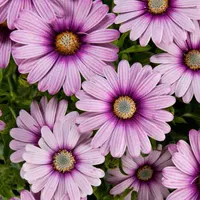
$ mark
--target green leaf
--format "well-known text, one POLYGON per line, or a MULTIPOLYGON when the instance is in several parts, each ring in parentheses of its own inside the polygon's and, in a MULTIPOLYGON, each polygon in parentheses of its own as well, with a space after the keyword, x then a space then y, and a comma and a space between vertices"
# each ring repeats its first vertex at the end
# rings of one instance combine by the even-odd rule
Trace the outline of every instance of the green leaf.
POLYGON ((151 48, 152 47, 148 45, 145 47, 143 47, 139 45, 134 45, 136 46, 131 46, 131 47, 120 52, 120 54, 128 53, 132 53, 145 52, 150 50, 151 48))

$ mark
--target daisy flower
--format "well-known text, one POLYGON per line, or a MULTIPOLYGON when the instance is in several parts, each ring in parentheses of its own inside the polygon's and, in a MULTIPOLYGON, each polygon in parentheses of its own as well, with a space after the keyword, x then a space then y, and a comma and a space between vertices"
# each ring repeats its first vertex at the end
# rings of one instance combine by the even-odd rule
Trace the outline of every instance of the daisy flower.
MULTIPOLYGON (((109 170, 108 172, 107 181, 115 185, 110 191, 110 195, 111 194, 115 196, 123 193, 127 189, 132 189, 138 193, 138 200, 153 200, 157 199, 162 200, 167 197, 169 193, 168 189, 164 187, 161 183, 162 171, 164 167, 168 166, 173 165, 171 159, 171 154, 165 149, 161 151, 157 150, 151 151, 149 155, 145 157, 140 156, 136 158, 132 158, 130 154, 128 154, 122 157, 122 168, 126 175, 122 174, 119 168, 109 170)), ((130 192, 123 200, 131 200, 131 196, 132 192, 130 192)))
MULTIPOLYGON (((5 128, 6 124, 1 120, 0 121, 0 131, 3 131, 5 128)), ((0 109, 0 118, 2 115, 2 111, 0 109)))
POLYGON ((0 0, 0 68, 6 68, 8 65, 10 60, 11 52, 11 48, 13 44, 13 43, 10 38, 10 36, 11 30, 15 29, 15 21, 19 16, 20 12, 24 9, 32 10, 36 11, 42 16, 46 19, 51 19, 55 18, 54 9, 53 11, 54 6, 56 9, 56 6, 51 3, 52 5, 52 9, 50 5, 46 0, 42 1, 34 0, 0 0))
POLYGON ((23 155, 24 160, 26 161, 23 167, 24 172, 24 177, 32 186, 31 188, 34 193, 41 192, 41 199, 46 199, 51 200, 60 197, 60 195, 67 194, 69 195, 70 200, 80 200, 81 197, 85 197, 93 193, 92 186, 99 186, 101 183, 100 178, 104 177, 104 172, 100 169, 94 167, 93 165, 97 165, 103 163, 105 159, 101 154, 99 149, 93 149, 90 144, 91 143, 91 139, 87 137, 81 137, 76 125, 67 120, 61 126, 59 121, 52 132, 46 125, 41 129, 42 137, 39 142, 39 147, 30 144, 26 145, 26 151, 23 155))
POLYGON ((106 154, 110 151, 113 157, 120 157, 124 154, 127 145, 129 153, 133 156, 140 156, 140 150, 144 153, 149 153, 151 150, 151 144, 148 136, 162 142, 165 138, 165 134, 170 132, 170 127, 166 122, 172 121, 173 115, 164 109, 171 106, 175 103, 175 98, 169 95, 170 89, 167 84, 160 84, 161 75, 153 72, 151 66, 147 65, 142 68, 142 64, 136 63, 130 67, 129 63, 124 60, 119 63, 118 72, 117 74, 113 68, 105 68, 104 73, 105 78, 98 76, 92 77, 90 81, 85 81, 82 85, 84 91, 80 91, 75 95, 81 100, 76 103, 76 106, 79 110, 88 111, 76 120, 80 124, 79 128, 81 132, 85 132, 99 129, 92 140, 92 147, 102 147, 102 153, 106 154))
MULTIPOLYGON (((26 190, 22 190, 24 191, 21 191, 20 196, 20 198, 14 197, 9 200, 39 200, 39 198, 35 198, 33 194, 33 193, 30 192, 26 190)), ((64 200, 63 198, 62 200, 64 200)))
POLYGON ((44 18, 47 20, 51 20, 55 18, 55 14, 53 9, 51 5, 48 0, 39 1, 37 0, 0 0, 0 22, 5 22, 6 20, 9 29, 12 30, 16 28, 15 26, 15 22, 16 20, 19 16, 21 11, 25 9, 27 10, 31 10, 36 11, 44 18))
POLYGON ((191 32, 195 30, 194 24, 191 19, 200 19, 200 9, 196 6, 200 5, 200 2, 195 0, 122 0, 114 0, 116 5, 113 9, 114 12, 119 14, 115 21, 116 24, 122 24, 119 30, 123 33, 131 30, 130 35, 130 39, 134 41, 139 39, 142 46, 146 46, 152 37, 153 42, 156 44, 160 43, 161 41, 167 43, 167 44, 172 43, 174 38, 182 40, 186 40, 186 33, 187 31, 191 32))
POLYGON ((12 162, 16 163, 21 162, 23 161, 22 154, 24 153, 26 144, 30 144, 37 145, 39 140, 41 137, 41 128, 45 125, 52 129, 53 129, 55 122, 63 118, 63 117, 67 118, 71 118, 71 120, 75 120, 76 115, 77 117, 77 112, 74 112, 69 115, 65 116, 65 115, 67 108, 68 103, 64 100, 58 102, 56 98, 53 98, 48 102, 46 97, 42 97, 42 98, 39 104, 35 101, 32 102, 30 109, 30 114, 26 111, 25 110, 21 110, 18 117, 17 118, 17 126, 19 127, 11 129, 10 134, 13 139, 10 143, 10 148, 16 152, 12 153, 10 158, 12 162))
POLYGON ((168 45, 162 43, 157 46, 168 53, 157 54, 151 57, 151 62, 160 64, 155 69, 155 71, 163 74, 161 82, 171 85, 172 93, 175 92, 176 97, 181 97, 185 103, 189 103, 192 99, 194 95, 196 99, 200 104, 200 87, 199 89, 200 81, 200 75, 199 71, 200 67, 200 27, 199 22, 195 21, 195 26, 196 28, 194 32, 189 34, 186 41, 179 41, 175 40, 175 43, 168 45))
POLYGON ((23 74, 28 74, 27 80, 31 85, 39 81, 38 88, 41 91, 47 91, 51 94, 55 94, 60 90, 62 86, 66 95, 69 96, 76 93, 81 87, 81 73, 85 79, 88 79, 95 74, 99 74, 102 75, 102 69, 105 67, 109 67, 110 63, 118 59, 118 48, 110 43, 119 38, 119 31, 107 28, 112 25, 115 18, 115 14, 108 14, 109 8, 100 1, 84 0, 72 1, 74 0, 69 0, 65 2, 66 6, 66 16, 62 18, 57 18, 49 23, 42 17, 30 11, 24 11, 16 22, 16 27, 20 30, 13 31, 10 38, 18 44, 13 49, 13 55, 19 67, 19 72, 23 74))
POLYGON ((0 21, 0 68, 5 68, 8 66, 10 59, 11 53, 11 49, 13 42, 9 39, 11 31, 8 29, 7 24, 6 22, 1 23, 0 21))
POLYGON ((163 173, 163 179, 162 184, 171 189, 177 189, 169 195, 167 199, 168 200, 175 200, 179 199, 184 200, 195 200, 199 199, 200 195, 200 148, 199 144, 200 138, 200 131, 192 130, 189 133, 189 137, 190 145, 185 142, 186 141, 180 140, 175 147, 174 144, 171 149, 172 155, 172 160, 175 166, 171 167, 168 167, 164 168, 163 173))
MULTIPOLYGON (((21 191, 20 195, 20 199, 15 197, 14 197, 9 200, 40 200, 40 195, 36 195, 31 192, 27 191, 28 190, 24 190, 22 191, 21 191)), ((59 198, 54 198, 54 200, 70 200, 68 196, 69 195, 63 195, 62 197, 58 199, 59 198)), ((81 198, 81 200, 87 200, 87 198, 81 198)))

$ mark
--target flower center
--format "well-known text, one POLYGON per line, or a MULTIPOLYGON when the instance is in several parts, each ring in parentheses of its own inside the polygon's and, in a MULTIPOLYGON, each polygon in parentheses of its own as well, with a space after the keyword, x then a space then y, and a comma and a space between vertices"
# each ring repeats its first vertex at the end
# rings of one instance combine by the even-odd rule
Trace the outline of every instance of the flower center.
POLYGON ((197 178, 195 182, 198 189, 200 189, 200 176, 198 177, 197 178))
POLYGON ((200 51, 196 50, 193 50, 189 51, 186 55, 185 53, 185 57, 184 59, 185 63, 190 69, 195 70, 199 70, 200 68, 200 51))
POLYGON ((151 167, 151 166, 146 165, 142 167, 140 167, 137 171, 137 178, 142 181, 146 181, 150 180, 153 176, 154 171, 153 170, 151 167))
POLYGON ((65 32, 63 32, 56 36, 55 44, 56 50, 57 51, 61 54, 67 55, 71 55, 76 53, 76 52, 79 48, 80 46, 79 39, 77 35, 71 32, 67 31, 65 32))
POLYGON ((73 169, 76 162, 74 157, 73 157, 72 153, 67 151, 68 150, 60 150, 59 152, 54 155, 53 159, 53 163, 54 169, 62 173, 68 172, 72 170, 73 169))
POLYGON ((148 0, 148 4, 149 12, 151 12, 153 14, 163 14, 168 8, 169 4, 169 0, 148 0))
POLYGON ((7 27, 7 21, 6 21, 2 23, 0 25, 2 27, 7 27))
POLYGON ((126 96, 122 96, 120 97, 116 100, 115 101, 113 106, 114 108, 114 112, 117 117, 124 119, 128 119, 132 118, 134 114, 136 111, 136 105, 135 103, 130 97, 126 96))

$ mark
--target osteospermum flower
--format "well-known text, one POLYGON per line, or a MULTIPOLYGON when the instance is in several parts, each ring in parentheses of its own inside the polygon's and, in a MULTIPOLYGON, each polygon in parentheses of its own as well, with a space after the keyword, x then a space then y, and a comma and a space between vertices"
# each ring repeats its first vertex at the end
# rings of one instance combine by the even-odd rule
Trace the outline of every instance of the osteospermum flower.
POLYGON ((41 130, 42 126, 46 125, 52 129, 56 121, 60 120, 65 116, 65 118, 71 118, 71 120, 75 120, 76 115, 77 117, 77 112, 74 112, 69 115, 66 116, 65 115, 67 108, 68 103, 64 100, 58 102, 56 98, 53 98, 48 102, 46 97, 42 97, 42 98, 39 105, 36 101, 32 102, 30 109, 30 115, 27 111, 23 110, 20 111, 19 117, 17 117, 17 126, 19 127, 11 129, 10 134, 14 139, 10 142, 10 148, 14 150, 15 151, 11 156, 10 158, 12 162, 17 163, 23 161, 22 154, 24 153, 26 144, 30 144, 37 145, 39 140, 41 136, 41 130))
POLYGON ((57 18, 50 23, 46 22, 41 16, 29 11, 24 11, 16 22, 16 26, 19 30, 13 31, 10 38, 19 44, 13 49, 13 54, 18 64, 20 73, 24 74, 29 73, 27 79, 30 84, 39 82, 38 88, 40 91, 44 91, 48 90, 50 94, 54 94, 58 92, 62 86, 66 95, 71 95, 77 92, 81 86, 81 79, 80 72, 87 80, 94 74, 102 74, 102 68, 108 67, 107 63, 114 61, 118 58, 118 48, 110 43, 119 37, 119 33, 117 30, 107 29, 113 22, 115 18, 115 14, 108 14, 109 8, 100 1, 84 0, 72 1, 74 0, 69 0, 65 2, 66 4, 66 16, 62 18, 57 18))
POLYGON ((26 151, 23 155, 23 157, 26 162, 23 166, 24 173, 24 177, 32 186, 32 191, 36 193, 41 191, 41 199, 46 199, 50 200, 55 197, 58 197, 63 194, 68 193, 70 200, 80 200, 80 197, 86 197, 86 195, 91 195, 93 191, 91 185, 96 186, 101 184, 100 178, 104 177, 104 172, 100 169, 93 167, 95 165, 103 163, 105 159, 100 153, 99 149, 93 149, 90 144, 91 140, 87 137, 81 138, 76 125, 72 124, 66 120, 61 127, 60 123, 54 126, 53 134, 47 126, 42 127, 42 137, 39 142, 39 148, 29 144, 26 147, 26 151))
MULTIPOLYGON (((24 191, 21 191, 20 196, 20 198, 14 197, 9 200, 38 200, 40 199, 36 197, 36 199, 33 194, 33 193, 30 192, 26 190, 22 190, 24 191)), ((63 198, 62 200, 64 200, 63 198)))
POLYGON ((172 89, 172 93, 175 92, 176 97, 181 97, 185 103, 189 103, 192 99, 194 95, 196 99, 200 104, 200 91, 199 87, 200 83, 200 75, 199 71, 200 67, 200 28, 198 21, 194 21, 196 29, 193 33, 188 34, 187 41, 178 41, 176 40, 174 44, 169 45, 161 44, 157 46, 167 52, 167 53, 158 54, 151 57, 151 62, 161 64, 155 68, 155 72, 156 71, 162 74, 162 82, 165 83, 170 84, 172 89))
POLYGON ((181 140, 177 143, 176 147, 176 149, 174 145, 172 150, 171 148, 172 156, 172 160, 175 166, 173 167, 168 167, 164 168, 163 173, 163 177, 164 175, 163 181, 162 181, 165 186, 172 189, 177 189, 169 195, 167 199, 168 200, 175 200, 179 199, 186 200, 198 200, 200 196, 200 148, 199 144, 200 138, 200 131, 192 130, 189 133, 190 146, 185 141, 181 140))
POLYGON ((169 107, 175 103, 175 98, 169 95, 170 89, 166 84, 159 84, 161 77, 158 73, 153 73, 151 66, 146 65, 143 69, 141 64, 137 63, 130 67, 129 63, 126 60, 119 62, 118 72, 117 74, 113 68, 106 68, 104 71, 105 78, 98 76, 92 77, 90 81, 87 81, 82 84, 84 91, 77 92, 77 97, 81 100, 76 103, 77 108, 86 112, 76 121, 80 124, 79 128, 82 133, 91 130, 99 129, 92 140, 93 147, 102 147, 102 153, 106 154, 110 151, 113 157, 121 157, 124 153, 127 145, 129 153, 133 156, 140 156, 140 149, 144 153, 149 153, 151 150, 151 144, 148 137, 149 136, 159 141, 163 141, 165 138, 165 134, 170 132, 170 127, 166 122, 173 120, 173 115, 167 111, 162 109, 169 107))
MULTIPOLYGON (((40 193, 39 195, 37 194, 38 195, 31 193, 33 192, 26 191, 28 190, 23 190, 20 194, 20 198, 14 197, 9 200, 40 200, 40 193)), ((69 195, 64 195, 61 197, 59 197, 59 199, 57 198, 52 199, 54 200, 70 200, 68 196, 69 195)), ((81 198, 81 200, 87 200, 87 198, 81 198)))
MULTIPOLYGON (((0 131, 4 130, 6 125, 1 119, 0 122, 0 131)), ((2 111, 0 109, 0 118, 2 115, 2 111)))
POLYGON ((186 33, 187 31, 191 32, 194 31, 194 25, 191 19, 200 19, 200 11, 197 7, 200 3, 199 1, 193 0, 147 0, 114 0, 116 5, 113 10, 114 12, 119 13, 119 16, 117 17, 115 22, 118 24, 122 24, 120 27, 120 31, 123 33, 131 30, 130 35, 130 39, 134 41, 135 40, 140 39, 140 44, 143 46, 147 45, 150 39, 152 38, 153 42, 157 44, 161 42, 172 43, 174 38, 182 40, 186 40, 186 33))
MULTIPOLYGON (((50 20, 55 18, 55 12, 50 1, 44 0, 45 1, 31 0, 17 0, 19 1, 13 0, 1 0, 0 3, 0 23, 5 22, 6 20, 9 29, 11 30, 15 29, 15 22, 16 20, 19 16, 21 11, 25 9, 26 10, 32 10, 37 12, 47 20, 50 20)), ((55 5, 55 4, 56 3, 52 4, 55 5)))
MULTIPOLYGON (((168 196, 169 192, 162 184, 161 181, 162 173, 162 169, 167 166, 173 165, 171 159, 171 155, 165 148, 163 151, 155 150, 150 153, 147 157, 140 156, 136 158, 131 157, 130 154, 128 154, 122 157, 122 169, 127 175, 122 174, 119 168, 109 170, 108 172, 107 181, 115 185, 116 186, 111 189, 110 194, 115 196, 121 194, 127 189, 132 189, 138 193, 138 200, 153 200, 157 199, 162 200, 168 196)), ((131 196, 132 192, 130 192, 125 198, 125 200, 131 200, 131 196)))
POLYGON ((54 9, 52 8, 57 8, 59 5, 55 6, 57 5, 52 3, 52 7, 48 1, 28 0, 17 0, 19 1, 13 0, 1 0, 0 3, 0 68, 4 68, 8 66, 10 60, 11 52, 11 48, 13 44, 14 43, 10 40, 10 36, 11 30, 15 29, 15 21, 19 16, 20 12, 24 9, 31 10, 33 10, 37 12, 46 19, 50 20, 51 19, 55 18, 54 9))
POLYGON ((10 37, 9 39, 10 33, 11 31, 8 29, 7 24, 6 22, 1 23, 0 21, 0 68, 6 68, 8 65, 10 60, 11 52, 12 43, 13 43, 10 39, 10 37))

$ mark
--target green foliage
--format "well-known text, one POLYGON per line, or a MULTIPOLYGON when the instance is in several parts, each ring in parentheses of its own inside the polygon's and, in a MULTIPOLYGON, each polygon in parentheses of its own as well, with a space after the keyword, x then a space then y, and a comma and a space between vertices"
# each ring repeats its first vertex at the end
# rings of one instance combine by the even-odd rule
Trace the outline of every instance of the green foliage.
MULTIPOLYGON (((26 80, 26 75, 20 75, 15 64, 13 59, 11 59, 9 66, 5 69, 0 70, 0 108, 4 114, 1 118, 6 124, 6 129, 0 133, 0 193, 3 197, 6 200, 13 196, 18 195, 21 190, 27 187, 28 189, 28 184, 19 177, 21 165, 12 164, 9 159, 11 152, 9 145, 11 138, 9 134, 10 129, 16 126, 16 119, 21 109, 29 111, 30 105, 33 99, 39 100, 44 95, 50 98, 50 94, 38 92, 36 85, 29 85, 26 80)), ((188 140, 188 131, 193 128, 198 130, 200 126, 200 105, 194 100, 188 105, 184 104, 181 99, 177 99, 177 102, 175 106, 167 109, 175 115, 173 122, 169 123, 173 131, 167 135, 166 141, 160 143, 164 145, 177 142, 180 139, 188 140)), ((138 42, 132 42, 129 38, 129 33, 123 33, 118 40, 114 42, 119 48, 119 59, 114 63, 116 68, 120 60, 124 59, 128 60, 131 64, 138 62, 142 63, 143 65, 148 64, 154 66, 150 61, 150 57, 155 54, 162 52, 152 43, 151 43, 145 47, 141 47, 138 42)), ((102 185, 94 188, 94 194, 87 199, 92 200, 123 200, 125 196, 131 192, 132 200, 137 200, 137 193, 132 191, 134 189, 128 189, 121 195, 114 197, 109 194, 110 189, 113 188, 111 184, 107 183, 105 179, 102 179, 102 185)), ((113 159, 110 154, 106 158, 105 164, 98 166, 106 172, 110 168, 120 167, 121 172, 125 174, 122 168, 120 159, 113 159)), ((56 96, 59 99, 66 99, 69 103, 69 107, 68 112, 76 110, 75 104, 77 100, 76 96, 66 97, 61 90, 56 96)), ((108 4, 111 11, 114 5, 112 0, 103 0, 104 3, 108 4)), ((155 149, 158 143, 154 140, 151 139, 152 145, 155 149)), ((118 29, 119 25, 112 25, 112 28, 118 29)))

